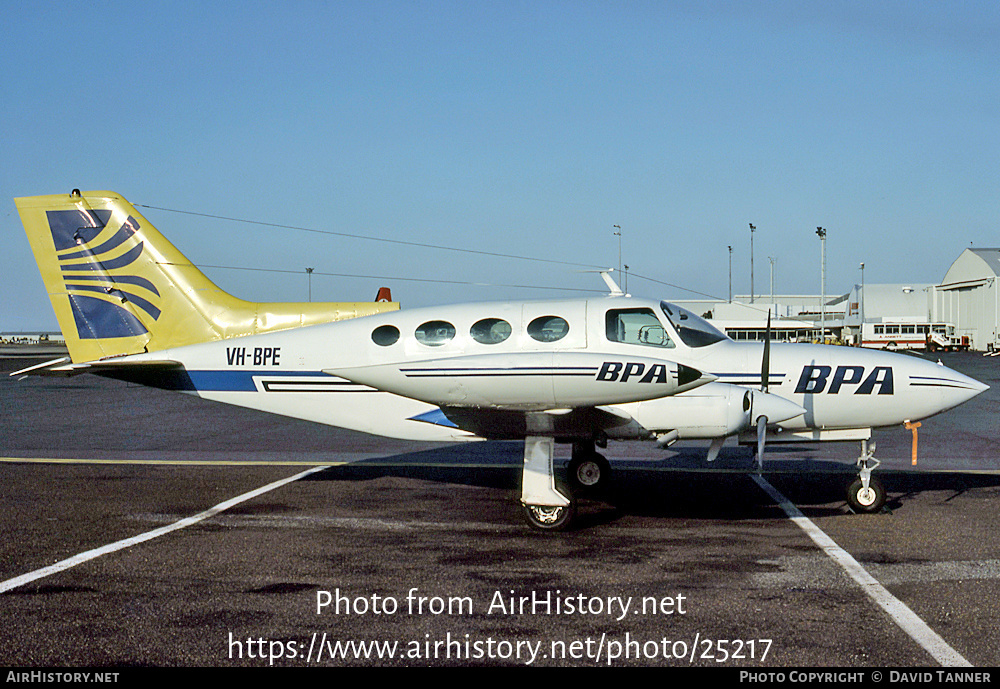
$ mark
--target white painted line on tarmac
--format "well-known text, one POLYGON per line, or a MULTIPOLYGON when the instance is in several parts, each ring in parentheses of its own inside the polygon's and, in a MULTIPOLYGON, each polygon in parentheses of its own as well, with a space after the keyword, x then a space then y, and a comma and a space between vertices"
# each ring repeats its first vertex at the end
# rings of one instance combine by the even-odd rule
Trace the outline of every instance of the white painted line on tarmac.
POLYGON ((218 514, 241 503, 327 468, 320 465, 287 478, 266 485, 223 502, 200 513, 180 520, 169 525, 78 554, 54 564, 5 581, 0 582, 0 593, 5 592, 105 555, 119 551, 193 525, 218 514))
POLYGON ((760 475, 754 474, 753 479, 816 544, 848 573, 862 588, 897 624, 941 665, 947 667, 972 667, 971 663, 949 645, 906 605, 896 598, 831 538, 810 520, 784 496, 760 475))

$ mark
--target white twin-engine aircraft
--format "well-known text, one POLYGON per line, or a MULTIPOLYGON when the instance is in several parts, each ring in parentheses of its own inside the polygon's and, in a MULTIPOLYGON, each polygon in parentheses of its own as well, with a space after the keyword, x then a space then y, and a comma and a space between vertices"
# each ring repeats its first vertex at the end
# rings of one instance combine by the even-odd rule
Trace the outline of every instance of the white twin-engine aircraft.
POLYGON ((208 399, 386 436, 426 441, 525 440, 520 499, 528 522, 542 529, 565 528, 575 513, 575 495, 606 485, 611 467, 595 449, 611 439, 654 439, 664 447, 679 439, 710 439, 709 461, 731 435, 756 444, 760 464, 766 439, 788 441, 861 440, 860 476, 848 489, 848 501, 856 511, 875 511, 883 506, 886 491, 870 474, 878 463, 868 445, 872 428, 916 421, 961 404, 988 387, 941 365, 905 355, 824 345, 735 343, 696 315, 669 303, 625 296, 607 276, 611 293, 604 297, 571 300, 482 303, 404 310, 394 302, 261 304, 241 301, 217 288, 124 199, 113 192, 73 193, 15 199, 71 355, 13 374, 72 375, 85 372, 193 394, 208 399), (554 442, 573 442, 568 490, 556 486, 553 463, 554 442))

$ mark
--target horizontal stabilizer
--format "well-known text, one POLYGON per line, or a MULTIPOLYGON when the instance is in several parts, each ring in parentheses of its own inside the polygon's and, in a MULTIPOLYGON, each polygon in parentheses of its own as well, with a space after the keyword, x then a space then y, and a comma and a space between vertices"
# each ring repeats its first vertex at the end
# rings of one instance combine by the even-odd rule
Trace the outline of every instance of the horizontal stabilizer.
POLYGON ((181 362, 168 360, 150 361, 97 361, 82 363, 72 363, 68 357, 64 357, 13 372, 9 376, 42 376, 65 377, 73 376, 83 373, 113 373, 131 371, 151 371, 182 368, 181 362))

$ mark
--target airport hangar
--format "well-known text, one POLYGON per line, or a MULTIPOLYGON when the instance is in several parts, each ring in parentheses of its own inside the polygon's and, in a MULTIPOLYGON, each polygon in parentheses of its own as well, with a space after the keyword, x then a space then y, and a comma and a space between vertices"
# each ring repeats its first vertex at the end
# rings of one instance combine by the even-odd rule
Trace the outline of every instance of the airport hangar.
POLYGON ((1000 248, 971 248, 963 251, 946 273, 941 283, 881 284, 855 284, 848 293, 827 295, 825 309, 820 295, 737 295, 732 301, 704 300, 673 300, 676 304, 708 318, 718 327, 736 340, 759 340, 764 338, 768 310, 772 315, 772 339, 780 341, 831 341, 858 345, 864 323, 946 323, 954 326, 956 339, 968 338, 969 349, 983 351, 1000 351, 1000 293, 997 279, 1000 274, 1000 248), (821 324, 826 337, 821 337, 821 324))

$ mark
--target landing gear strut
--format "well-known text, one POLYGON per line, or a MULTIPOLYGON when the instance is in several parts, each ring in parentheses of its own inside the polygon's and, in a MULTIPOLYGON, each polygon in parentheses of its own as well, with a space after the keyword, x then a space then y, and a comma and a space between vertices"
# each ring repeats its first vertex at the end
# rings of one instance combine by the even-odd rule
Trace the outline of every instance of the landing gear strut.
POLYGON ((522 470, 522 484, 521 502, 524 515, 531 526, 542 530, 557 531, 567 528, 575 515, 575 500, 565 495, 556 488, 553 465, 554 438, 546 436, 530 436, 525 439, 524 460, 522 470))
POLYGON ((869 447, 868 440, 861 440, 861 455, 856 463, 859 468, 859 478, 850 484, 847 491, 847 501, 852 510, 858 513, 874 513, 879 511, 884 507, 887 497, 885 489, 879 481, 871 476, 873 470, 880 465, 880 461, 874 458, 876 445, 873 441, 869 447))
POLYGON ((611 468, 606 458, 597 452, 595 440, 574 442, 572 458, 567 467, 568 488, 556 488, 553 464, 554 438, 547 436, 528 436, 525 441, 521 502, 525 518, 531 526, 543 530, 555 531, 569 527, 576 515, 576 497, 595 497, 607 493, 611 480, 611 468))

